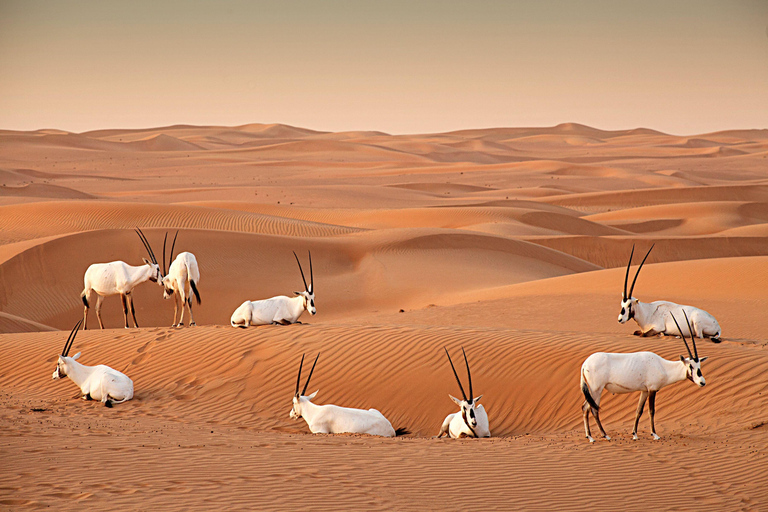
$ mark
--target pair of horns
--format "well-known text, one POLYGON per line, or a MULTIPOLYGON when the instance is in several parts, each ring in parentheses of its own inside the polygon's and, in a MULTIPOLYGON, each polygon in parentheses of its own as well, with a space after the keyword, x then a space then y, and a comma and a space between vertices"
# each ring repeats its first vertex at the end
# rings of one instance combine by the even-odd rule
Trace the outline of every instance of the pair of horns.
POLYGON ((445 346, 444 349, 451 365, 454 374, 461 391, 464 401, 470 403, 474 399, 473 395, 471 375, 466 354, 462 345, 462 352, 464 356, 468 377, 469 393, 469 399, 467 396, 453 364, 450 356, 445 346))
POLYGON ((145 247, 152 263, 158 264, 156 258, 152 249, 146 237, 143 233, 140 228, 136 227, 135 230, 145 247))
POLYGON ((627 294, 627 286, 628 278, 635 246, 633 245, 632 250, 626 272, 624 286, 624 302, 632 296, 633 292, 637 278, 642 267, 651 251, 656 244, 653 244, 643 259, 634 277, 632 285, 630 289, 629 294, 627 294))
POLYGON ((319 359, 319 352, 316 358, 311 369, 309 376, 300 395, 299 390, 302 370, 305 354, 303 354, 301 359, 296 386, 295 396, 297 397, 306 395, 306 392, 308 388, 314 369, 318 359, 319 359))
POLYGON ((63 357, 67 357, 69 353, 77 333, 83 322, 83 319, 80 319, 76 324, 70 333, 69 337, 68 337, 61 355, 63 357))
MULTIPOLYGON (((167 237, 168 233, 166 232, 164 239, 163 250, 163 276, 167 275, 166 264, 166 257, 165 259, 166 251, 166 247, 167 237)), ((173 254, 177 237, 180 230, 177 230, 175 234, 170 253, 170 256, 168 260, 168 269, 170 266, 173 261, 173 254)))
POLYGON ((311 253, 308 249, 310 271, 310 275, 311 279, 309 288, 308 286, 298 257, 294 250, 293 252, 300 270, 303 282, 304 282, 305 290, 310 293, 314 290, 313 283, 313 277, 312 266, 311 253))
POLYGON ((677 327, 681 337, 684 342, 690 358, 695 361, 699 360, 696 346, 695 341, 695 336, 685 310, 683 312, 691 337, 694 352, 692 354, 690 349, 679 325, 674 315, 675 314, 670 313, 677 327))

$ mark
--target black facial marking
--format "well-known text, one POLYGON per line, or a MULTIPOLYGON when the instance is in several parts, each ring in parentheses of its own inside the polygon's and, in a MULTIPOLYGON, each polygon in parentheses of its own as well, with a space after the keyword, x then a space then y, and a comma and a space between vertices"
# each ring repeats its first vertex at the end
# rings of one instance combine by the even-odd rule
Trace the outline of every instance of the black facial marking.
POLYGON ((702 377, 702 373, 700 369, 698 369, 697 372, 698 377, 702 377))

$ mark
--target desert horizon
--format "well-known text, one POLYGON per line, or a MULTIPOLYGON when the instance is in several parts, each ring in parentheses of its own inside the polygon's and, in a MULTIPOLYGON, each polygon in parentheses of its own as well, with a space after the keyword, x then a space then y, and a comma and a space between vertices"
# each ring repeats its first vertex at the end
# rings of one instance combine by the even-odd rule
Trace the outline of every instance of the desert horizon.
POLYGON ((606 130, 570 122, 547 127, 466 129, 440 133, 391 135, 380 131, 323 132, 291 125, 254 123, 235 126, 176 125, 139 129, 0 131, 0 450, 0 507, 11 510, 62 509, 460 510, 469 507, 491 510, 761 510, 768 506, 766 451, 768 447, 768 356, 765 318, 768 254, 768 129, 740 129, 676 136, 649 128, 606 130), (593 444, 584 437, 580 367, 590 353, 651 351, 673 362, 687 351, 676 336, 635 337, 637 322, 617 323, 628 259, 634 246, 629 282, 652 245, 632 294, 643 302, 666 300, 699 307, 714 315, 722 328, 721 343, 697 337, 706 388, 684 380, 659 391, 655 421, 660 440, 652 440, 647 409, 641 417, 636 441, 631 438, 638 394, 602 394, 601 420, 612 440, 602 439, 592 420, 593 444), (139 328, 126 328, 119 296, 103 299, 101 330, 91 301, 87 329, 78 333, 72 347, 85 365, 106 364, 134 380, 134 399, 108 407, 84 399, 71 379, 50 379, 67 336, 83 314, 83 279, 88 265, 119 260, 138 267, 148 255, 134 228, 141 229, 159 260, 165 236, 178 235, 174 255, 187 251, 197 256, 201 304, 192 305, 197 326, 172 327, 174 307, 157 284, 145 281, 132 291, 139 328), (301 354, 319 359, 308 393, 320 389, 314 403, 377 410, 408 435, 386 438, 355 434, 311 434, 306 421, 288 418, 301 354), (304 290, 294 250, 309 281, 307 251, 312 255, 316 316, 303 312, 301 324, 230 327, 230 316, 241 303, 304 290), (491 439, 435 439, 446 416, 458 410, 448 395, 462 396, 443 349, 449 350, 461 379, 466 378, 461 349, 466 350, 475 391, 488 414, 491 439))

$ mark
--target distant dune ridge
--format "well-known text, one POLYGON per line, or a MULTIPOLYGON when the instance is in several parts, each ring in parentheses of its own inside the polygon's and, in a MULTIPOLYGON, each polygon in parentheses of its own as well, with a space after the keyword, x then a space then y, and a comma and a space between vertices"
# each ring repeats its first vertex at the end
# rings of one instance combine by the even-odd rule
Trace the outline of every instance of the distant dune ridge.
MULTIPOLYGON (((768 508, 768 360, 765 309, 768 304, 768 130, 738 130, 679 136, 644 128, 609 131, 568 122, 553 127, 476 129, 432 134, 393 135, 375 131, 324 132, 278 124, 249 124, 235 127, 179 125, 144 129, 102 129, 78 134, 49 128, 27 133, 0 129, 0 423, 5 440, 0 447, 0 508, 119 509, 279 509, 456 510, 460 508, 546 510, 649 509, 758 510, 768 508), (723 344, 698 341, 708 386, 697 390, 688 380, 659 392, 655 427, 664 440, 651 442, 647 412, 640 421, 640 441, 630 441, 637 395, 605 396, 602 420, 614 440, 590 446, 583 438, 578 368, 593 351, 653 351, 673 361, 686 350, 679 338, 634 338, 635 322, 617 323, 625 269, 632 245, 641 254, 656 243, 633 294, 645 302, 662 299, 699 306, 716 316, 723 329, 723 344), (180 230, 175 252, 192 251, 200 264, 202 305, 195 305, 196 328, 171 329, 173 306, 155 283, 142 284, 133 292, 140 329, 125 330, 119 297, 106 298, 101 312, 107 329, 79 333, 74 348, 85 364, 107 364, 134 379, 136 398, 111 410, 81 400, 72 382, 50 380, 67 333, 82 315, 83 274, 91 263, 119 260, 138 266, 146 253, 133 228, 141 227, 160 259, 164 234, 180 230), (315 402, 376 409, 412 435, 394 441, 355 436, 309 436, 305 423, 288 419, 299 357, 322 353, 311 387, 321 389, 315 402), (317 316, 300 318, 309 324, 231 329, 228 317, 243 302, 304 290, 292 251, 303 257, 312 250, 317 316), (468 353, 476 396, 482 394, 494 438, 487 441, 432 441, 459 392, 442 347, 468 353), (472 503, 456 498, 456 482, 472 491, 472 503)), ((88 327, 99 326, 91 310, 88 327)))

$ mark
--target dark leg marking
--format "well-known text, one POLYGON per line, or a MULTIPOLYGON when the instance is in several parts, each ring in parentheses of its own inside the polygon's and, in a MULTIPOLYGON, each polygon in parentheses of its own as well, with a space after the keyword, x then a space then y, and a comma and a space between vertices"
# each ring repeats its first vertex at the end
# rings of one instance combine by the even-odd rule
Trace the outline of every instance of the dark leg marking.
POLYGON ((644 409, 645 403, 648 397, 648 392, 642 391, 640 396, 635 419, 633 431, 633 437, 637 437, 637 433, 638 425, 639 421, 644 409))
POLYGON ((128 317, 127 315, 128 313, 127 299, 126 295, 122 294, 120 295, 121 299, 123 308, 125 324, 125 328, 129 328, 128 317))
POLYGON ((129 300, 131 309, 132 316, 134 324, 134 327, 137 328, 139 327, 137 321, 136 322, 135 310, 132 296, 129 296, 129 300))
POLYGON ((656 435, 654 419, 655 415, 655 400, 657 391, 649 391, 649 408, 650 418, 651 430, 654 435, 656 435))

